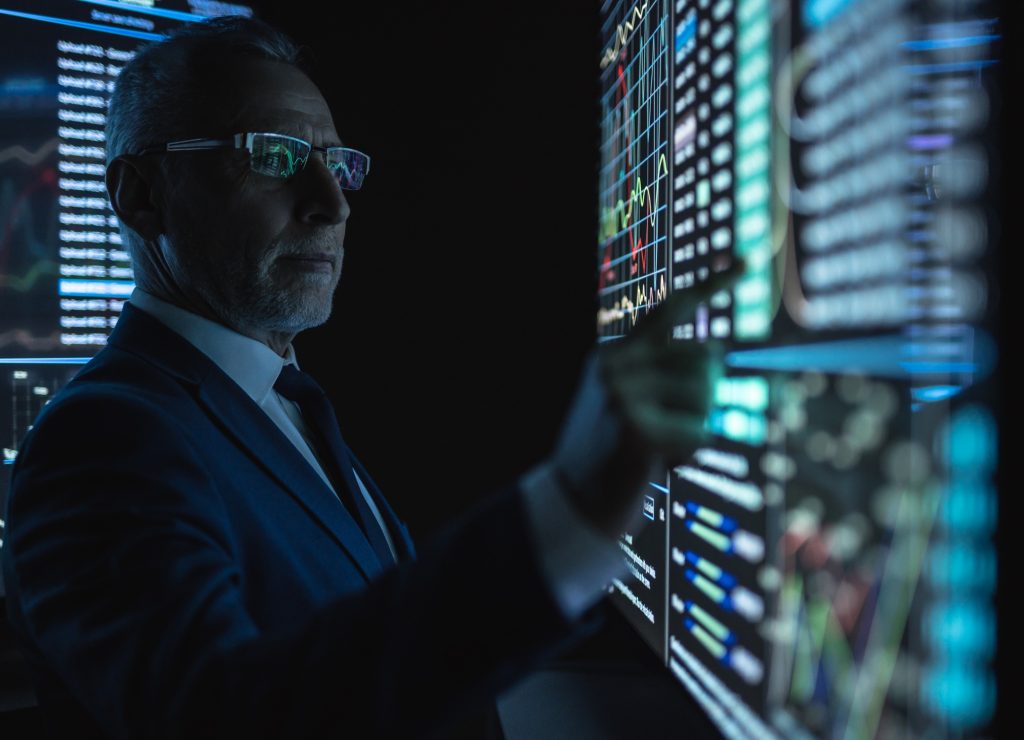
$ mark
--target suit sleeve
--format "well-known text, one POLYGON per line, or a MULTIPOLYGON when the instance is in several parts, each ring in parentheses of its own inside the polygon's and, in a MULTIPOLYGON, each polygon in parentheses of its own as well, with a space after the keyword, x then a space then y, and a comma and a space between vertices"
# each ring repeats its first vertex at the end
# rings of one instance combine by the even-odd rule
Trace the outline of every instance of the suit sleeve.
POLYGON ((110 736, 123 738, 208 737, 415 737, 441 729, 459 714, 487 702, 548 655, 597 627, 601 614, 582 624, 565 619, 541 573, 518 486, 510 485, 421 553, 416 561, 390 571, 357 596, 342 598, 285 632, 262 632, 245 604, 237 550, 218 491, 187 433, 154 403, 136 398, 72 394, 47 412, 18 456, 9 504, 5 555, 14 622, 33 652, 110 736))

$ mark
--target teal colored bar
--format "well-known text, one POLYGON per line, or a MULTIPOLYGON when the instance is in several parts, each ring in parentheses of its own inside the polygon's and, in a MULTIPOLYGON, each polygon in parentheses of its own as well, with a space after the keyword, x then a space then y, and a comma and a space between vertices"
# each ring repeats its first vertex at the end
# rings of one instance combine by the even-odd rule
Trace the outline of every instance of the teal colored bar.
POLYGON ((767 308, 762 311, 755 312, 746 312, 742 314, 737 313, 734 319, 734 330, 737 336, 741 338, 762 338, 770 335, 770 331, 771 319, 770 310, 767 308))
POLYGON ((762 210, 742 219, 738 219, 736 223, 736 230, 737 236, 736 245, 738 249, 744 249, 743 253, 760 245, 767 236, 770 225, 770 219, 766 210, 762 210))
POLYGON ((711 652, 713 656, 720 659, 726 654, 726 648, 704 629, 700 626, 695 624, 692 631, 696 638, 711 652))
POLYGON ((693 533, 717 549, 724 552, 726 551, 730 543, 730 539, 726 536, 709 528, 699 523, 693 523, 690 528, 693 533))
POLYGON ((698 517, 712 526, 716 527, 720 527, 724 518, 722 514, 702 506, 699 506, 697 512, 698 517))
POLYGON ((739 4, 737 10, 737 18, 741 25, 749 22, 754 18, 760 15, 766 17, 769 11, 768 0, 742 0, 739 4))
POLYGON ((698 605, 694 604, 689 610, 696 620, 700 622, 714 637, 723 642, 727 640, 730 633, 727 627, 720 622, 698 605))
POLYGON ((721 603, 724 599, 726 594, 724 590, 718 586, 702 576, 698 575, 693 580, 694 585, 698 588, 710 598, 717 603, 721 603))
MULTIPOLYGON (((757 277, 752 275, 746 282, 756 281, 764 287, 751 296, 749 287, 745 299, 737 289, 733 313, 733 333, 739 339, 764 339, 770 335, 772 317, 770 275, 764 267, 765 258, 769 258, 772 216, 770 208, 771 128, 772 85, 771 80, 771 0, 741 0, 737 7, 736 46, 737 53, 735 79, 737 92, 736 157, 734 168, 735 196, 734 229, 734 253, 746 257, 757 277)), ((766 432, 765 417, 752 415, 741 418, 735 415, 720 417, 716 420, 726 436, 756 445, 763 442, 766 432)), ((767 401, 767 389, 762 393, 767 401)))
POLYGON ((742 28, 738 33, 736 46, 740 61, 748 54, 756 50, 767 49, 770 33, 770 22, 767 17, 762 17, 742 28))
POLYGON ((802 17, 805 26, 813 28, 820 28, 826 25, 844 11, 850 5, 856 0, 804 0, 802 4, 803 8, 802 17))
POLYGON ((750 211, 759 211, 763 213, 768 211, 767 205, 770 197, 770 186, 763 178, 756 181, 751 182, 736 188, 735 204, 739 215, 737 220, 750 211))
POLYGON ((768 170, 770 163, 770 151, 766 148, 757 147, 739 156, 736 162, 736 178, 738 183, 743 183, 749 178, 759 176, 767 176, 768 170))
MULTIPOLYGON (((741 126, 737 129, 736 143, 738 151, 745 152, 762 146, 767 149, 770 137, 770 124, 767 116, 761 114, 756 121, 753 116, 748 116, 740 122, 741 126)), ((763 110, 767 111, 767 105, 763 110)))
MULTIPOLYGON (((770 164, 771 158, 768 145, 762 148, 767 154, 764 167, 759 171, 755 171, 741 176, 739 172, 736 173, 735 184, 735 188, 741 188, 749 185, 754 182, 760 181, 768 184, 767 168, 770 164)), ((755 212, 759 210, 767 214, 770 210, 767 206, 760 209, 751 209, 755 212)), ((759 151, 760 148, 756 148, 749 151, 750 154, 759 151)), ((740 215, 748 215, 745 209, 740 215)))
POLYGON ((720 568, 704 558, 700 558, 696 564, 697 569, 701 571, 713 579, 717 580, 722 576, 722 571, 720 568))
POLYGON ((770 102, 770 92, 767 86, 757 85, 740 91, 737 96, 736 106, 737 116, 740 126, 744 125, 751 117, 762 114, 768 110, 770 102))
POLYGON ((770 58, 766 48, 756 48, 745 53, 741 54, 737 60, 737 86, 738 92, 742 93, 759 86, 767 87, 771 69, 770 58))
POLYGON ((760 56, 766 57, 770 61, 769 39, 770 33, 766 33, 763 29, 768 22, 754 23, 749 28, 741 26, 737 33, 737 65, 742 66, 748 63, 753 58, 760 56))
POLYGON ((769 276, 761 271, 751 276, 745 276, 736 288, 735 295, 737 301, 745 305, 763 304, 767 305, 771 295, 771 286, 769 276))
POLYGON ((770 87, 769 76, 768 71, 759 71, 753 72, 749 72, 741 79, 737 77, 737 94, 740 95, 747 93, 758 87, 762 87, 766 88, 770 87))

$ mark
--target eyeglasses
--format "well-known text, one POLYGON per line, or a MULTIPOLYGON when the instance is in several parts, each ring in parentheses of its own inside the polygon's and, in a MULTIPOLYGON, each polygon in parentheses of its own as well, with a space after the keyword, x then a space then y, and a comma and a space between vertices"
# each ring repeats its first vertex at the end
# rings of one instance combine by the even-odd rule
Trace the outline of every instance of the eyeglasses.
POLYGON ((282 134, 249 132, 236 134, 229 138, 219 139, 201 138, 176 141, 148 147, 139 152, 140 156, 169 152, 198 150, 233 149, 245 149, 249 151, 251 169, 260 174, 281 178, 289 178, 302 170, 305 166, 311 151, 324 152, 324 161, 335 176, 343 190, 359 190, 369 169, 371 159, 364 153, 348 147, 314 147, 307 141, 282 134))

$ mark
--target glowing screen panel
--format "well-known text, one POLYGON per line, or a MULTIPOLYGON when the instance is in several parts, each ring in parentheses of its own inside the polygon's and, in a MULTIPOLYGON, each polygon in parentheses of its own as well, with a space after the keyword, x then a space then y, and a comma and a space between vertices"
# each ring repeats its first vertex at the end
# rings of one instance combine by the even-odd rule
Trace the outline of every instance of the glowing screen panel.
MULTIPOLYGON (((133 2, 60 0, 15 2, 0 0, 0 35, 3 45, 0 85, 0 381, 0 445, 4 461, 0 473, 0 515, 4 511, 10 473, 20 442, 43 405, 102 347, 134 285, 129 258, 122 245, 116 217, 106 198, 104 132, 107 104, 119 71, 141 43, 155 40, 174 27, 215 15, 253 13, 245 6, 209 0, 133 2)), ((3 522, 0 516, 0 547, 3 539, 3 522)))
POLYGON ((956 737, 987 725, 994 712, 996 451, 998 438, 994 391, 996 291, 989 157, 991 76, 1000 34, 986 4, 922 3, 905 0, 607 0, 602 7, 598 341, 619 341, 642 315, 672 291, 691 289, 741 255, 749 268, 735 290, 719 294, 672 334, 679 341, 719 340, 728 346, 726 375, 716 384, 709 424, 715 441, 650 483, 641 526, 621 537, 628 575, 612 584, 613 599, 727 737, 956 737))

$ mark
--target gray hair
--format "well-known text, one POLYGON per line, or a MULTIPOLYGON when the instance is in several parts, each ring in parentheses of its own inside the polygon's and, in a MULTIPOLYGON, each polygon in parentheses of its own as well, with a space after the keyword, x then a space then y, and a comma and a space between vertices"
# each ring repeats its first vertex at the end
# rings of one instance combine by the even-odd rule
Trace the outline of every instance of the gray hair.
MULTIPOLYGON (((302 50, 285 34, 262 21, 244 16, 224 16, 180 26, 161 40, 141 47, 120 72, 110 99, 106 123, 106 165, 122 154, 134 154, 148 146, 203 134, 192 130, 212 70, 228 59, 247 57, 287 63, 309 72, 302 50)), ((121 223, 120 230, 123 242, 136 266, 143 241, 137 233, 121 223)), ((174 165, 169 156, 162 164, 168 172, 174 165)))

